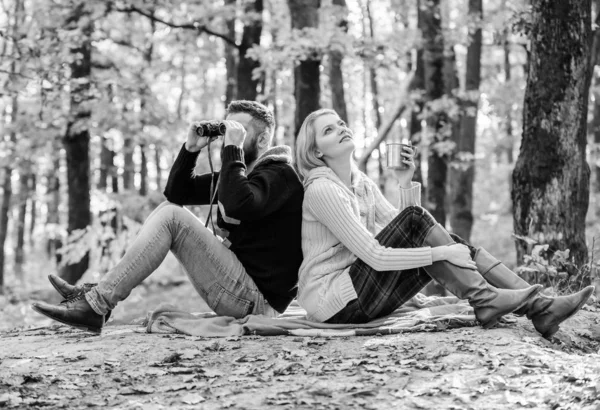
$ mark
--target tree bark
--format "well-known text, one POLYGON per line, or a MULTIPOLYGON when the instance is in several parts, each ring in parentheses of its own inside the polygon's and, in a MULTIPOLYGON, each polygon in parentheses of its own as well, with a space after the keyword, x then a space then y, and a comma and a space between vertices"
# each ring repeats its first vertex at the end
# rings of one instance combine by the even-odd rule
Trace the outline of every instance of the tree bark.
MULTIPOLYGON (((420 4, 422 28, 425 89, 425 97, 428 102, 440 98, 444 93, 444 81, 443 77, 444 59, 444 44, 441 26, 440 0, 427 0, 420 4)), ((434 131, 429 147, 427 186, 427 195, 426 206, 437 221, 444 227, 446 222, 445 197, 447 170, 447 162, 443 155, 437 152, 436 145, 445 138, 441 132, 444 122, 441 114, 435 112, 429 116, 428 121, 434 131)))
POLYGON ((254 14, 254 17, 244 25, 241 42, 238 48, 239 52, 239 59, 237 68, 237 98, 244 100, 256 100, 260 81, 258 78, 254 78, 254 69, 261 67, 259 62, 247 56, 247 52, 255 45, 259 45, 263 26, 262 16, 263 10, 263 0, 254 0, 254 3, 248 3, 245 8, 245 14, 249 13, 254 14))
POLYGON ((158 144, 154 144, 154 150, 156 174, 156 181, 157 191, 162 192, 162 178, 161 157, 161 152, 160 148, 158 144))
MULTIPOLYGON (((423 50, 419 48, 416 53, 416 59, 415 63, 414 76, 410 84, 410 91, 414 91, 418 96, 411 101, 412 107, 411 106, 409 131, 411 144, 414 146, 420 146, 422 141, 422 129, 420 116, 424 106, 424 101, 420 94, 424 89, 424 73, 423 50)), ((421 183, 422 198, 426 198, 426 193, 422 169, 422 157, 421 150, 418 150, 415 160, 415 173, 413 179, 417 182, 421 183)), ((419 10, 419 16, 421 14, 419 10)))
POLYGON ((34 245, 35 241, 34 238, 34 234, 37 222, 37 178, 35 173, 30 174, 30 216, 29 237, 29 241, 30 245, 34 245))
POLYGON ((123 145, 123 172, 122 176, 123 184, 123 189, 128 190, 133 189, 133 179, 135 168, 133 160, 133 153, 134 149, 133 144, 133 139, 129 136, 124 136, 123 145))
MULTIPOLYGON (((570 249, 570 254, 576 264, 581 265, 587 261, 588 255, 585 239, 585 218, 589 202, 589 167, 586 161, 586 123, 588 96, 590 83, 591 9, 591 0, 567 0, 559 2, 548 0, 533 0, 532 5, 531 51, 523 117, 523 136, 519 155, 513 174, 513 188, 512 192, 514 227, 516 233, 549 245, 551 251, 570 249)), ((516 243, 518 261, 522 262, 529 249, 524 240, 516 243)))
MULTIPOLYGON (((225 104, 226 108, 229 104, 229 103, 237 98, 237 81, 238 59, 238 49, 232 44, 225 42, 225 57, 226 77, 227 85, 226 83, 225 104)), ((231 19, 226 21, 226 33, 228 37, 235 40, 235 28, 236 18, 231 19)), ((236 0, 225 0, 225 7, 234 7, 236 4, 236 0)))
POLYGON ((140 152, 140 185, 139 194, 142 196, 146 196, 148 193, 148 161, 146 152, 147 148, 146 149, 146 144, 139 144, 140 152))
POLYGON ((469 43, 467 51, 466 74, 466 98, 461 102, 463 110, 460 120, 460 131, 457 136, 457 145, 456 150, 459 156, 459 167, 452 167, 451 171, 452 189, 450 194, 451 198, 451 207, 450 222, 454 233, 469 241, 473 224, 472 206, 473 202, 473 186, 475 165, 474 161, 476 134, 476 124, 479 96, 479 91, 481 72, 482 31, 480 25, 482 18, 482 0, 469 0, 469 13, 470 19, 477 18, 477 26, 469 30, 469 43), (468 159, 464 161, 460 160, 461 153, 466 153, 468 159))
MULTIPOLYGON (((80 30, 79 42, 70 46, 70 52, 73 60, 70 64, 71 75, 70 82, 70 108, 66 134, 63 141, 65 149, 67 165, 68 197, 68 218, 67 231, 71 233, 76 230, 86 229, 91 222, 90 201, 90 170, 89 147, 90 141, 89 124, 91 117, 91 106, 92 97, 90 93, 91 69, 91 38, 93 27, 90 13, 86 8, 86 3, 82 1, 75 6, 67 19, 67 27, 74 30, 80 30)), ((72 284, 76 283, 87 269, 89 261, 89 252, 78 263, 66 265, 61 273, 62 278, 72 284)))
POLYGON ((58 227, 60 224, 59 212, 60 202, 60 179, 58 174, 54 170, 60 169, 60 148, 57 143, 53 143, 52 161, 53 165, 52 170, 49 170, 46 177, 47 183, 47 202, 46 227, 50 234, 46 247, 48 256, 52 258, 56 257, 56 262, 60 264, 61 256, 56 252, 62 245, 62 241, 58 233, 58 227))
MULTIPOLYGON (((344 77, 342 68, 343 54, 341 50, 337 49, 332 49, 329 53, 329 81, 332 97, 332 107, 338 114, 343 121, 348 122, 347 108, 345 99, 344 82, 344 77)), ((345 0, 333 0, 332 4, 337 7, 334 11, 337 17, 337 25, 336 23, 337 36, 342 36, 348 31, 347 6, 345 0)))
POLYGON ((113 153, 108 147, 107 143, 108 139, 102 136, 101 141, 100 166, 100 174, 98 184, 98 189, 103 190, 107 190, 108 186, 108 182, 110 173, 113 166, 113 153))
POLYGON ((16 226, 15 264, 14 268, 16 276, 22 280, 24 256, 25 232, 25 224, 27 213, 27 205, 29 194, 29 182, 31 173, 29 169, 22 168, 19 173, 18 211, 16 226))
MULTIPOLYGON (((504 149, 505 150, 508 164, 512 164, 514 161, 513 148, 514 144, 514 140, 512 122, 512 109, 511 105, 508 105, 506 115, 506 143, 504 149)), ((505 80, 507 83, 511 81, 512 73, 510 58, 510 51, 509 30, 507 27, 504 32, 504 40, 503 44, 504 52, 504 64, 505 80)))
MULTIPOLYGON (((305 118, 312 112, 320 108, 320 69, 321 57, 316 50, 299 63, 294 69, 294 94, 296 102, 295 117, 295 139, 297 136, 300 128, 305 118)), ((320 0, 288 0, 291 16, 292 29, 301 30, 305 28, 318 28, 320 0)))

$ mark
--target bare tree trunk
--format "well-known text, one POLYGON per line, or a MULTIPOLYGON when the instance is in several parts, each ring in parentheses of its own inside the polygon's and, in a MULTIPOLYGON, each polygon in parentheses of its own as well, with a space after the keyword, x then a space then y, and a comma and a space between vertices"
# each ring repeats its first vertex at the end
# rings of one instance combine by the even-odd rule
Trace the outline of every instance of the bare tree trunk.
MULTIPOLYGON (((226 83, 225 104, 226 108, 229 104, 229 103, 237 98, 237 86, 238 54, 238 49, 233 45, 225 41, 225 57, 226 77, 227 85, 226 83)), ((236 18, 231 19, 226 21, 226 32, 229 38, 234 39, 236 38, 235 31, 236 18)), ((234 7, 236 4, 236 0, 225 0, 225 7, 234 7)))
POLYGON ((113 166, 113 155, 112 151, 108 148, 107 143, 107 138, 102 136, 101 141, 100 166, 100 174, 98 184, 98 189, 103 190, 107 190, 108 184, 108 180, 111 170, 113 166))
POLYGON ((133 160, 133 150, 134 152, 133 141, 131 136, 124 136, 123 147, 123 171, 122 175, 123 185, 123 189, 128 190, 133 189, 133 179, 135 168, 133 160))
POLYGON ((52 170, 49 170, 47 174, 47 215, 46 224, 52 227, 46 230, 49 231, 50 235, 46 247, 48 256, 52 258, 55 257, 57 263, 60 263, 62 257, 56 252, 62 245, 62 241, 58 234, 58 227, 60 224, 59 212, 60 202, 60 179, 58 173, 54 171, 60 169, 60 148, 57 143, 53 143, 53 153, 52 151, 53 163, 52 170))
POLYGON ((148 193, 148 162, 146 152, 146 144, 139 144, 141 154, 140 163, 140 185, 139 194, 142 196, 146 196, 148 193))
MULTIPOLYGON (((426 97, 427 102, 440 98, 444 93, 443 69, 444 65, 444 44, 441 26, 440 5, 440 0, 428 0, 420 4, 422 23, 424 72, 426 97)), ((441 113, 433 113, 428 117, 428 122, 434 131, 429 147, 426 207, 443 227, 446 221, 445 198, 447 167, 446 159, 437 149, 439 143, 445 139, 442 129, 445 124, 441 113)))
MULTIPOLYGON (((298 64, 294 70, 294 80, 295 82, 294 93, 296 101, 295 120, 295 137, 297 137, 300 128, 304 120, 308 114, 320 108, 320 68, 321 57, 315 53, 315 55, 309 56, 298 64)), ((318 27, 320 0, 288 0, 291 15, 292 29, 302 30, 304 28, 318 27)))
POLYGON ((15 275, 21 280, 23 280, 23 271, 25 234, 25 224, 27 213, 27 205, 29 194, 29 190, 30 170, 24 167, 23 166, 19 173, 19 189, 17 199, 18 197, 18 214, 16 224, 16 233, 15 260, 15 267, 14 265, 15 275))
POLYGON ((162 178, 161 157, 161 152, 160 148, 158 144, 155 144, 154 147, 155 160, 156 174, 156 181, 157 191, 162 192, 162 178))
MULTIPOLYGON (((507 162, 510 164, 514 163, 514 156, 513 151, 514 143, 514 139, 512 123, 512 109, 510 105, 507 109, 506 116, 506 134, 507 142, 506 140, 505 150, 507 158, 507 162)), ((507 83, 511 81, 511 77, 510 48, 510 43, 508 35, 510 31, 508 28, 505 28, 504 35, 504 42, 503 46, 504 50, 504 62, 505 80, 507 83)))
MULTIPOLYGON (((586 123, 588 96, 590 82, 591 0, 567 0, 559 2, 547 0, 533 0, 532 4, 531 51, 523 117, 523 137, 519 155, 513 174, 513 188, 512 193, 515 234, 526 236, 550 246, 550 251, 569 249, 574 262, 579 265, 586 263, 588 256, 585 237, 585 218, 589 202, 589 167, 586 161, 586 123)), ((524 240, 516 243, 518 261, 522 262, 529 249, 524 240)))
POLYGON ((472 206, 473 202, 473 186, 475 165, 474 161, 476 134, 476 124, 479 96, 481 64, 482 33, 480 22, 483 17, 482 0, 469 0, 469 12, 470 20, 477 19, 477 26, 469 31, 469 43, 467 51, 466 78, 466 98, 462 102, 463 110, 460 122, 460 131, 458 135, 457 146, 458 156, 465 152, 469 158, 465 161, 459 161, 460 166, 452 168, 451 174, 453 182, 451 196, 451 213, 450 218, 453 232, 469 242, 473 224, 472 206))
MULTIPOLYGON (((424 104, 422 97, 419 96, 412 101, 409 130, 411 144, 414 146, 420 146, 422 141, 422 129, 420 116, 422 112, 424 104)), ((413 79, 410 85, 410 91, 419 91, 424 90, 424 71, 423 52, 420 48, 416 53, 415 71, 413 79)), ((416 167, 414 177, 413 176, 414 181, 421 183, 422 197, 425 198, 425 187, 421 165, 422 161, 422 157, 421 150, 418 150, 415 160, 416 167)))
MULTIPOLYGON (((70 87, 70 110, 66 133, 63 141, 65 149, 67 164, 68 198, 68 222, 67 231, 70 233, 76 230, 85 229, 91 224, 90 197, 90 170, 89 147, 90 142, 89 123, 91 116, 90 104, 92 100, 90 92, 91 70, 91 38, 93 26, 89 11, 86 7, 86 2, 81 1, 75 5, 66 22, 68 29, 81 31, 78 42, 71 44, 70 51, 73 60, 70 65, 71 74, 70 87)), ((89 261, 89 252, 78 263, 66 265, 61 273, 62 278, 72 284, 76 283, 87 269, 89 261)))
POLYGON ((35 243, 34 238, 34 234, 37 221, 37 178, 35 173, 30 174, 30 220, 29 239, 29 243, 32 247, 35 243))
MULTIPOLYGON (((338 49, 332 49, 329 53, 329 80, 332 96, 332 107, 338 114, 343 121, 348 122, 347 108, 345 99, 344 82, 343 69, 342 71, 343 53, 338 49)), ((336 24, 337 36, 343 36, 348 30, 348 23, 347 16, 348 12, 345 0, 333 0, 334 12, 337 18, 336 24)))
POLYGON ((259 45, 263 26, 262 16, 263 10, 263 0, 255 0, 251 3, 246 3, 245 14, 254 14, 252 21, 247 22, 244 27, 242 35, 242 39, 239 48, 239 57, 237 75, 237 98, 247 100, 256 100, 260 79, 254 78, 253 71, 260 66, 259 62, 248 57, 247 53, 255 44, 259 45))

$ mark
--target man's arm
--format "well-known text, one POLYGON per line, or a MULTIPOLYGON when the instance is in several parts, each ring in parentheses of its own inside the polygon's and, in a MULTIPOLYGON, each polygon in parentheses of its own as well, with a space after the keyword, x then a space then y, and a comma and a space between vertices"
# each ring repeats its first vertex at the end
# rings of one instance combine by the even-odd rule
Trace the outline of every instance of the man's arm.
POLYGON ((222 161, 221 176, 219 184, 219 201, 227 216, 240 220, 255 220, 266 216, 279 209, 294 192, 288 184, 287 176, 288 172, 280 166, 262 167, 252 172, 251 179, 246 176, 247 169, 244 163, 244 157, 242 149, 234 145, 227 145, 222 152, 222 161))
MULTIPOLYGON (((168 180, 164 192, 165 197, 171 202, 181 205, 204 205, 210 203, 210 192, 211 174, 209 173, 197 176, 192 175, 200 151, 194 152, 188 151, 184 145, 181 149, 170 172, 168 180)), ((216 189, 219 172, 214 172, 214 188, 216 189)))

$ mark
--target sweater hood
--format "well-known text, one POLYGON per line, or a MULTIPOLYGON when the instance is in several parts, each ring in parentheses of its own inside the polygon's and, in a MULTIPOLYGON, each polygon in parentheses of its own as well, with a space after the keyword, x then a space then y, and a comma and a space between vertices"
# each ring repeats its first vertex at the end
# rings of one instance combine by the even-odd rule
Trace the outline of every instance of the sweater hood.
MULTIPOLYGON (((324 178, 329 180, 333 182, 344 190, 351 194, 352 192, 342 181, 334 171, 330 168, 325 166, 321 166, 313 169, 309 171, 304 180, 304 188, 305 190, 315 181, 319 179, 324 178)), ((352 172, 352 187, 355 191, 358 188, 362 180, 360 171, 353 169, 352 172)))
POLYGON ((289 164, 293 163, 292 162, 292 152, 290 147, 285 145, 273 147, 264 152, 256 161, 254 168, 262 164, 270 162, 281 162, 289 164))

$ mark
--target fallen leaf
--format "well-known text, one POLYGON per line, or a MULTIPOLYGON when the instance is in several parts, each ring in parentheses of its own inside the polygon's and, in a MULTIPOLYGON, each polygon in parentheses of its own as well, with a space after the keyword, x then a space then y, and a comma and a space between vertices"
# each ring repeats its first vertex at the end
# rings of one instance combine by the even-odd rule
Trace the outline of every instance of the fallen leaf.
POLYGON ((192 405, 200 403, 205 401, 206 399, 202 396, 198 394, 190 393, 191 394, 187 394, 180 399, 183 403, 192 405))

